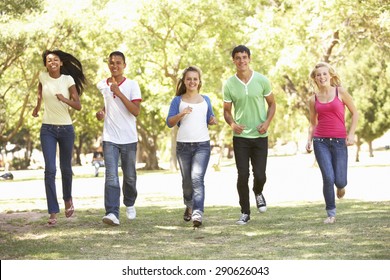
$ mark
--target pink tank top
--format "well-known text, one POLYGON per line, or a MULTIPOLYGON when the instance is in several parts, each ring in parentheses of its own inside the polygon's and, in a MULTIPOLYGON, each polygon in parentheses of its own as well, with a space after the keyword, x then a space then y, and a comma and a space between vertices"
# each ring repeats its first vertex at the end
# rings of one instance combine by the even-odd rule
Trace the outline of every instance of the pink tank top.
POLYGON ((313 137, 338 138, 346 138, 347 134, 345 124, 345 108, 344 104, 338 97, 338 89, 336 86, 336 93, 335 97, 331 102, 327 103, 322 103, 317 100, 317 97, 315 97, 315 108, 318 115, 318 122, 314 130, 313 137))

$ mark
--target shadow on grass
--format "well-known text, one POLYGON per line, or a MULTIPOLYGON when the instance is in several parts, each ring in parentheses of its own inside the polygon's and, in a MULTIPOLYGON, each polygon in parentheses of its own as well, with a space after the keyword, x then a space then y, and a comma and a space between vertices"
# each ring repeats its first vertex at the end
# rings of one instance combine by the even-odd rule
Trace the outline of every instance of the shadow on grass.
POLYGON ((324 215, 323 204, 307 203, 294 206, 272 207, 264 214, 252 213, 250 222, 244 226, 235 225, 240 210, 235 207, 206 207, 204 224, 201 228, 194 230, 191 223, 184 222, 182 218, 183 209, 156 207, 137 207, 137 220, 128 221, 122 207, 121 216, 121 226, 113 227, 102 224, 101 219, 104 213, 102 209, 79 210, 70 220, 60 216, 58 224, 51 228, 46 225, 47 212, 39 210, 30 212, 0 213, 0 259, 71 259, 75 260, 116 259, 178 259, 182 260, 197 259, 254 259, 265 260, 316 259, 320 260, 331 259, 386 259, 390 257, 389 218, 390 202, 366 202, 347 200, 338 202, 337 222, 331 226, 323 224, 324 215))

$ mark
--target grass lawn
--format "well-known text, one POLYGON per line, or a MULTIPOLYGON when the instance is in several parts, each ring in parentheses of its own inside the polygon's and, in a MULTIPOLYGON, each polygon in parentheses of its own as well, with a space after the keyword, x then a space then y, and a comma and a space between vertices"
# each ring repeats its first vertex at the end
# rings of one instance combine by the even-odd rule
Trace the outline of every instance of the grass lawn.
POLYGON ((367 260, 390 260, 390 201, 372 202, 365 202, 354 200, 340 200, 337 205, 338 209, 337 222, 332 225, 323 225, 324 214, 323 203, 299 203, 294 206, 271 206, 265 214, 256 213, 252 210, 251 220, 247 225, 241 226, 234 224, 238 218, 239 208, 224 206, 206 207, 204 224, 201 228, 194 230, 191 223, 184 222, 182 218, 182 208, 151 207, 137 207, 137 220, 127 221, 123 207, 121 210, 121 226, 113 227, 102 224, 101 219, 104 213, 102 209, 78 209, 74 217, 67 219, 60 214, 58 224, 53 227, 46 226, 47 214, 45 210, 0 213, 0 259, 5 260, 62 260, 66 259, 77 260, 235 260, 367 260))

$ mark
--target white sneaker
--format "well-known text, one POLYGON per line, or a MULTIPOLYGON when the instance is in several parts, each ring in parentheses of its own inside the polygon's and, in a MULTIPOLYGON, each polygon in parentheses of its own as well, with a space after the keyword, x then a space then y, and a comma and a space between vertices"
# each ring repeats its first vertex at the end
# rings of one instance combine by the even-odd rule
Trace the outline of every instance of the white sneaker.
POLYGON ((192 218, 193 224, 194 227, 198 227, 202 225, 202 215, 198 212, 196 212, 192 214, 192 218))
POLYGON ((133 220, 136 219, 136 211, 135 206, 128 206, 130 207, 126 207, 126 213, 127 217, 129 220, 133 220))
POLYGON ((327 217, 324 221, 325 224, 334 224, 336 222, 336 218, 334 216, 331 216, 327 217))
POLYGON ((119 219, 112 213, 110 213, 105 216, 104 216, 102 220, 103 222, 104 223, 109 225, 116 226, 120 224, 119 219))

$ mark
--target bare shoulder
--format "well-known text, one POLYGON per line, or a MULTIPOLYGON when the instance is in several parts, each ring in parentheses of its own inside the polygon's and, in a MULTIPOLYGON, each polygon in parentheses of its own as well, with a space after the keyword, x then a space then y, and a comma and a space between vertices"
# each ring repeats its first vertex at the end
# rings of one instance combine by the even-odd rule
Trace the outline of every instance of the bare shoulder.
POLYGON ((338 89, 339 94, 343 94, 347 93, 346 89, 344 87, 340 86, 337 87, 338 89))
POLYGON ((311 105, 315 103, 315 93, 313 93, 309 96, 308 101, 308 103, 311 105))
POLYGON ((343 100, 351 98, 350 94, 348 92, 344 87, 340 86, 341 87, 338 87, 339 98, 342 100, 343 100))

